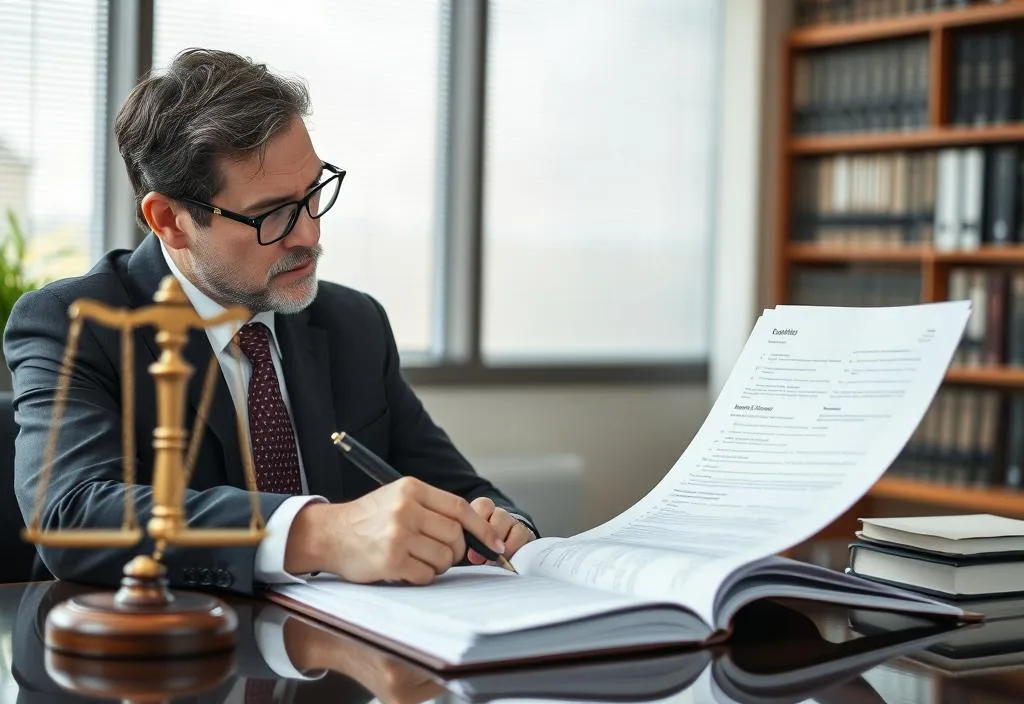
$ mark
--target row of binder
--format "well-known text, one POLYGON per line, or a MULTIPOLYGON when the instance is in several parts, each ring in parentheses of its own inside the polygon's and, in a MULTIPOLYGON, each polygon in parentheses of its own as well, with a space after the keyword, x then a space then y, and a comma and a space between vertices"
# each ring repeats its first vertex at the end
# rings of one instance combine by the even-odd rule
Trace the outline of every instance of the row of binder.
POLYGON ((1022 37, 1019 28, 1000 28, 961 32, 954 40, 953 63, 950 73, 952 77, 952 122, 964 126, 982 126, 1019 121, 1024 115, 1024 57, 1020 49, 1022 37))
POLYGON ((799 26, 805 26, 827 24, 842 24, 882 19, 892 17, 946 10, 967 8, 972 5, 991 4, 999 4, 1005 0, 798 0, 796 6, 795 23, 799 26))
POLYGON ((1024 242, 1024 221, 1020 216, 1022 189, 1021 148, 1017 145, 1002 145, 987 148, 979 147, 941 150, 938 155, 938 164, 934 243, 937 250, 974 250, 983 244, 996 246, 1024 242))
POLYGON ((792 234, 795 241, 847 244, 889 244, 932 243, 939 251, 974 250, 983 245, 1000 246, 1024 242, 1024 152, 1019 144, 954 148, 932 151, 842 155, 802 160, 795 165, 792 234))
POLYGON ((845 268, 798 267, 791 273, 790 282, 789 301, 799 305, 834 306, 844 307, 913 305, 921 302, 922 282, 919 272, 887 267, 853 265, 845 268))
POLYGON ((946 386, 938 391, 932 404, 904 449, 888 471, 889 475, 925 480, 938 483, 981 488, 1003 487, 1021 490, 1024 455, 1024 395, 996 390, 946 386))
POLYGON ((793 68, 793 133, 800 134, 919 129, 927 124, 930 65, 927 38, 909 38, 802 53, 795 58, 793 68))
POLYGON ((1001 269, 957 268, 950 272, 948 284, 948 299, 953 300, 972 300, 971 314, 953 361, 957 365, 969 367, 999 366, 1024 367, 1024 271, 1009 271, 1001 269))
POLYGON ((794 169, 793 238, 799 241, 839 244, 900 244, 931 241, 935 216, 936 180, 936 151, 867 154, 845 154, 798 161, 794 169))

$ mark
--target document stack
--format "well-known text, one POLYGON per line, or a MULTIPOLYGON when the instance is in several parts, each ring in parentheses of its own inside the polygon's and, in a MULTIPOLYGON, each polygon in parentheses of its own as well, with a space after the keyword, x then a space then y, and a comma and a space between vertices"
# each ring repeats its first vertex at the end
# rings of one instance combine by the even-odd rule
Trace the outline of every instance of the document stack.
POLYGON ((1024 521, 986 514, 872 519, 862 519, 862 530, 857 533, 858 541, 851 546, 848 572, 873 581, 905 588, 946 599, 972 599, 1024 594, 1024 521))

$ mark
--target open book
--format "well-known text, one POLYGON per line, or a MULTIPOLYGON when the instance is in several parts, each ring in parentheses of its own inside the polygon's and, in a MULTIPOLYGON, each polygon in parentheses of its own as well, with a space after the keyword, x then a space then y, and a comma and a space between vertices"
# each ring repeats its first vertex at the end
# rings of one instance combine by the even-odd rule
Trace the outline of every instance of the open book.
POLYGON ((522 548, 511 560, 520 575, 488 567, 454 568, 427 587, 349 584, 329 578, 271 587, 270 599, 347 629, 436 668, 455 668, 634 649, 709 644, 729 637, 731 618, 744 604, 771 597, 815 599, 857 607, 965 617, 964 610, 923 596, 775 556, 819 532, 863 496, 897 456, 926 411, 945 373, 971 311, 967 301, 892 308, 824 308, 781 306, 762 314, 704 424, 674 466, 649 494, 609 522, 570 538, 542 538, 522 548))

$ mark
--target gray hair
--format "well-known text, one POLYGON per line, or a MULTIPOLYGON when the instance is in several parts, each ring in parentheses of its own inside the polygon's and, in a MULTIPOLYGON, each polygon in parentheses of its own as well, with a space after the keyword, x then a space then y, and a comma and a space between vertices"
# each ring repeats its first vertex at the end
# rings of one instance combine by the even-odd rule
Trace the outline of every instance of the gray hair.
MULTIPOLYGON (((136 85, 120 108, 114 124, 115 136, 135 195, 137 220, 144 231, 149 229, 140 209, 141 199, 152 190, 175 198, 186 197, 207 202, 223 188, 218 162, 223 158, 243 158, 257 153, 262 161, 268 141, 287 128, 295 117, 308 115, 310 103, 307 87, 299 80, 286 79, 270 72, 265 65, 229 52, 200 49, 188 49, 177 54, 163 75, 150 75, 136 85)), ((212 213, 185 203, 194 221, 203 227, 209 224, 212 213)))

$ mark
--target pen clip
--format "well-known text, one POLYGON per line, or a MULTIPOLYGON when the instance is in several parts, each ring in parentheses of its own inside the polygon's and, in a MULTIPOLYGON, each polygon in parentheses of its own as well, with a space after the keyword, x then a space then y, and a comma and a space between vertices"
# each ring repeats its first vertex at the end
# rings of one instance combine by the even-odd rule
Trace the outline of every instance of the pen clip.
POLYGON ((344 442, 346 435, 344 432, 338 433, 339 432, 334 432, 331 437, 333 443, 341 449, 347 452, 351 452, 352 448, 348 443, 344 442))

